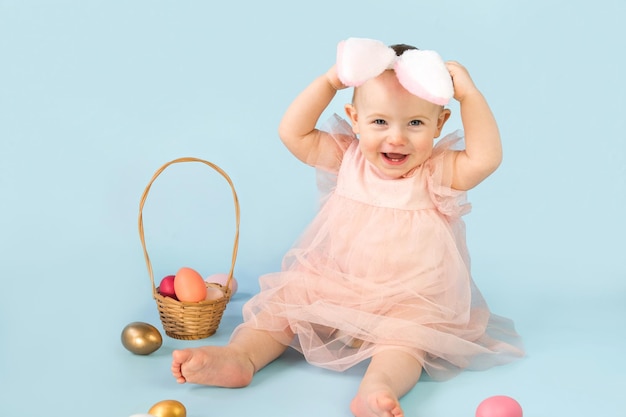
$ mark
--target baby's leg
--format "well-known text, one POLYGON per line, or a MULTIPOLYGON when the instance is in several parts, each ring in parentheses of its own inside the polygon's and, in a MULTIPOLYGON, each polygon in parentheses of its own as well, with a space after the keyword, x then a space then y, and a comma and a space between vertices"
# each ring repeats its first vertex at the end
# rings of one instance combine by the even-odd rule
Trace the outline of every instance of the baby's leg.
POLYGON ((417 382, 421 374, 422 364, 411 355, 401 350, 390 349, 379 352, 374 355, 360 385, 357 395, 352 401, 350 408, 353 414, 358 417, 401 417, 405 415, 400 406, 399 399, 411 389, 417 382))
POLYGON ((282 354, 285 350, 286 346, 278 342, 268 332, 247 328, 241 328, 227 346, 206 346, 174 351, 171 369, 173 375, 179 383, 191 383, 234 388, 247 386, 251 381, 254 374, 282 354))

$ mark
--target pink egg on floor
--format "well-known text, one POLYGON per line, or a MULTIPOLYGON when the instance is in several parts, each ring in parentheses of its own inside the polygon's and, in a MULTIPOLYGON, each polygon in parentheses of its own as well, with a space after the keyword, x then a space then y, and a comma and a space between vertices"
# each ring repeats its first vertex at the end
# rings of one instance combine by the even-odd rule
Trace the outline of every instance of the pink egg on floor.
POLYGON ((513 398, 506 396, 493 396, 486 399, 480 403, 476 411, 475 417, 523 417, 522 409, 519 403, 513 398))
MULTIPOLYGON (((229 274, 225 273, 219 273, 208 276, 205 280, 210 283, 217 283, 223 286, 227 284, 229 274)), ((233 296, 237 292, 238 284, 234 276, 233 276, 230 283, 230 288, 233 296)))

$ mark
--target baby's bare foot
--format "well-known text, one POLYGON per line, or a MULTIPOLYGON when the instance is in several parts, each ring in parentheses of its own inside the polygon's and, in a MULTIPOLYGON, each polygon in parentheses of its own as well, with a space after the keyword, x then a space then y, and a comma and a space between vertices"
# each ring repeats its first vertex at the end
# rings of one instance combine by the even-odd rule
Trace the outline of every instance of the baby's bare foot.
POLYGON ((405 416, 395 395, 389 390, 382 388, 366 393, 360 391, 352 401, 350 408, 355 417, 401 417, 405 416))
POLYGON ((234 348, 228 347, 205 346, 204 347, 176 350, 172 353, 172 363, 171 370, 178 383, 190 383, 233 388, 246 386, 251 382, 254 372, 254 366, 248 357, 234 348))

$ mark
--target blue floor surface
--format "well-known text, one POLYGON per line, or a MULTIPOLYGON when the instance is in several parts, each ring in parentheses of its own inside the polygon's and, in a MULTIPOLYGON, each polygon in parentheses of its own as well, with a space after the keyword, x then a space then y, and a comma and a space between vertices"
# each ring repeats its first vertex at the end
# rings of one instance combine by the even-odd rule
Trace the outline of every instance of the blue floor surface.
MULTIPOLYGON (((99 0, 0 0, 0 416, 126 417, 145 412, 160 400, 175 399, 187 406, 187 417, 350 417, 349 407, 366 363, 340 374, 310 366, 292 350, 260 372, 248 388, 225 389, 176 384, 170 373, 170 353, 176 348, 225 343, 240 319, 242 303, 258 290, 258 275, 278 270, 282 256, 316 212, 318 201, 314 171, 287 152, 276 132, 286 107, 304 87, 334 64, 337 42, 349 37, 369 37, 388 43, 407 43, 438 51, 444 59, 463 63, 489 102, 500 128, 504 150, 502 167, 468 194, 474 209, 466 218, 473 277, 494 313, 513 319, 527 346, 527 358, 483 372, 466 372, 445 383, 424 379, 401 400, 407 417, 472 417, 482 399, 506 394, 520 401, 526 417, 626 417, 626 220, 626 84, 624 51, 626 4, 623 0, 435 1, 395 0, 235 1, 99 0), (217 334, 203 341, 181 341, 165 337, 162 348, 148 357, 132 355, 121 346, 120 333, 129 322, 144 321, 161 328, 137 232, 137 211, 142 191, 155 170, 166 162, 187 155, 216 163, 232 176, 241 204, 241 234, 235 274, 241 289, 228 306, 217 334)), ((157 278, 187 266, 202 270, 203 276, 228 270, 233 241, 233 201, 224 179, 200 167, 170 169, 155 183, 145 207, 146 237, 157 278)), ((321 119, 342 111, 352 92, 343 89, 321 119)), ((446 133, 462 128, 458 103, 453 100, 446 133)))

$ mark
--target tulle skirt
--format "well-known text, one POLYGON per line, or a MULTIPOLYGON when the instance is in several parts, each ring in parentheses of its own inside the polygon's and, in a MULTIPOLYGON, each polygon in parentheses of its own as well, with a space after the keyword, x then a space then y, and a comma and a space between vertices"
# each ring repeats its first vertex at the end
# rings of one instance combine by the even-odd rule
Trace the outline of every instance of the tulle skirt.
POLYGON ((261 292, 244 305, 244 327, 267 330, 280 342, 301 351, 309 362, 320 367, 341 371, 369 358, 382 349, 398 349, 413 355, 433 379, 447 379, 463 369, 478 370, 505 363, 523 355, 522 343, 510 320, 491 314, 469 273, 469 259, 464 243, 464 228, 461 222, 452 223, 436 209, 411 211, 395 210, 396 222, 387 223, 390 208, 370 207, 365 211, 360 203, 335 194, 330 197, 315 220, 284 258, 282 271, 260 277, 261 292), (390 224, 389 228, 380 228, 381 224, 390 224), (396 242, 411 242, 401 246, 396 242), (347 227, 356 224, 360 227, 347 227))

